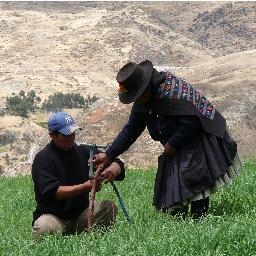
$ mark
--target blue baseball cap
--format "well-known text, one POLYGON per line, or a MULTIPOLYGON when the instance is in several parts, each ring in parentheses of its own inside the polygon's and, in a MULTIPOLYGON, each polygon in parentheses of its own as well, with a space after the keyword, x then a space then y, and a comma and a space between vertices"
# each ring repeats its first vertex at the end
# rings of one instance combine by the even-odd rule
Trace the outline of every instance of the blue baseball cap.
POLYGON ((77 130, 82 130, 82 128, 77 125, 75 121, 68 113, 64 112, 55 112, 57 113, 53 113, 49 118, 48 123, 48 128, 49 132, 53 132, 57 131, 65 135, 69 135, 73 133, 77 130))

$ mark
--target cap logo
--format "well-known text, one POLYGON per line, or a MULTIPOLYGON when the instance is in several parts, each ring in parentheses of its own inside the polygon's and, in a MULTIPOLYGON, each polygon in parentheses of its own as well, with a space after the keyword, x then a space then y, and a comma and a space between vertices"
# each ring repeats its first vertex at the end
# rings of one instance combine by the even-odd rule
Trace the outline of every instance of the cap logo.
POLYGON ((71 123, 72 122, 72 118, 70 116, 66 116, 65 119, 67 123, 71 123))

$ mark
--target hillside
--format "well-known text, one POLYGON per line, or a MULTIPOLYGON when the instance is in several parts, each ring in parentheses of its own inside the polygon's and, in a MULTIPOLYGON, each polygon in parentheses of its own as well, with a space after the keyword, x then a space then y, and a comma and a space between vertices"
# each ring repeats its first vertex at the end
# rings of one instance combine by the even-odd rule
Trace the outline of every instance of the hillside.
POLYGON ((255 37, 255 18, 256 6, 255 2, 236 2, 232 1, 226 2, 212 2, 196 2, 173 2, 165 3, 165 8, 160 4, 155 3, 155 7, 150 10, 152 14, 177 33, 189 38, 195 41, 201 45, 202 49, 206 49, 210 50, 212 56, 222 56, 233 53, 251 49, 255 49, 256 44, 255 37), (197 11, 201 9, 199 13, 197 11))
POLYGON ((71 92, 75 90, 85 96, 96 94, 101 97, 113 95, 113 82, 115 74, 121 65, 129 60, 138 61, 148 58, 157 64, 188 65, 192 62, 205 59, 210 53, 202 50, 200 44, 172 30, 166 25, 149 13, 143 3, 127 5, 113 10, 106 9, 104 5, 90 7, 85 3, 45 3, 5 3, 0 3, 1 11, 0 27, 2 36, 0 40, 1 46, 0 52, 2 57, 0 69, 1 75, 0 81, 3 89, 0 93, 0 106, 4 104, 4 98, 21 89, 25 91, 32 89, 36 91, 41 99, 45 99, 50 93, 58 91, 71 92), (170 63, 170 55, 172 63, 170 63))
MULTIPOLYGON (((214 102, 216 106, 226 117, 230 128, 239 145, 240 155, 245 158, 256 154, 255 131, 255 69, 256 65, 255 58, 255 2, 205 2, 0 2, 0 26, 1 30, 0 45, 1 60, 0 65, 0 108, 4 107, 6 97, 23 90, 27 92, 33 89, 42 101, 55 92, 77 92, 84 96, 96 94, 100 99, 89 111, 75 110, 71 112, 86 129, 77 137, 81 141, 104 143, 111 142, 128 118, 130 106, 124 106, 119 103, 116 94, 116 85, 115 76, 120 67, 129 60, 137 62, 150 59, 156 67, 168 67, 178 75, 197 85, 214 102)), ((40 126, 47 121, 49 113, 35 113, 28 119, 5 116, 1 116, 0 139, 0 156, 0 172, 7 174, 25 173, 29 171, 29 160, 48 140, 47 131, 40 126)), ((156 156, 162 149, 160 145, 150 139, 146 131, 131 149, 122 156, 130 166, 144 167, 156 164, 156 156), (146 145, 150 149, 145 152, 141 149, 146 145)))

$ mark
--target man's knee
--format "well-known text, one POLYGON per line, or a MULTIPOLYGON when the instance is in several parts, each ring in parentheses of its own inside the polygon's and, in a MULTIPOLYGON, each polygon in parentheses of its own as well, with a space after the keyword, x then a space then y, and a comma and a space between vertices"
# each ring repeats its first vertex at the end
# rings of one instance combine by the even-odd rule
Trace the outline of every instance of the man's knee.
MULTIPOLYGON (((117 207, 113 201, 109 200, 105 200, 103 201, 95 202, 94 208, 93 221, 93 225, 99 227, 104 227, 112 225, 115 221, 117 214, 117 207)), ((86 208, 80 215, 77 220, 75 226, 76 224, 76 232, 79 233, 83 232, 87 229, 88 219, 88 208, 86 208)))
POLYGON ((118 211, 116 204, 113 201, 109 200, 103 200, 105 201, 101 201, 101 204, 100 208, 108 214, 108 216, 112 217, 114 221, 115 217, 116 218, 118 211))
POLYGON ((95 213, 94 211, 95 216, 98 220, 106 225, 110 225, 111 224, 115 221, 118 211, 117 207, 113 201, 109 200, 106 200, 98 202, 97 203, 95 206, 95 213))
POLYGON ((46 234, 63 233, 63 227, 61 221, 56 216, 49 214, 45 214, 41 216, 35 221, 35 222, 32 228, 32 234, 34 238, 37 238, 41 236, 46 234))

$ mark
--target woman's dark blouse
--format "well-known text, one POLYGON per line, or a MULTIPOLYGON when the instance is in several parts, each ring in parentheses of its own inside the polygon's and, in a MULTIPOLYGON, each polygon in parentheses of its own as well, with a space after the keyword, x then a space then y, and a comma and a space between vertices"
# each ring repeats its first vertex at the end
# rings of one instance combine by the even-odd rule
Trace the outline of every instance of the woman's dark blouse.
POLYGON ((144 130, 147 127, 152 139, 156 141, 160 141, 161 145, 165 145, 168 141, 170 145, 176 148, 180 148, 198 133, 203 130, 202 129, 200 121, 197 117, 193 116, 161 116, 150 113, 143 113, 131 112, 129 119, 127 123, 123 128, 117 137, 105 153, 112 159, 123 153, 125 151, 132 145, 144 130))

